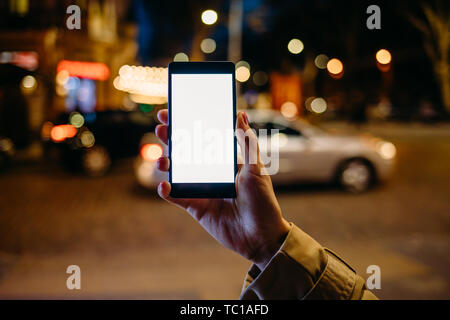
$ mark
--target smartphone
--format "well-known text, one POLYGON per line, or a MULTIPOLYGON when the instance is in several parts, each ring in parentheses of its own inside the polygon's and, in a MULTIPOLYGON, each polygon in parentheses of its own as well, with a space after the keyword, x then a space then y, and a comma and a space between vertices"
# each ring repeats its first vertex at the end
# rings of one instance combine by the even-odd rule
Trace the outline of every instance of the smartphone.
POLYGON ((169 178, 172 187, 170 196, 176 198, 232 198, 236 197, 235 179, 237 171, 237 146, 234 131, 236 123, 236 106, 235 65, 230 62, 171 62, 169 66, 168 112, 169 116, 169 157, 170 161, 169 178))

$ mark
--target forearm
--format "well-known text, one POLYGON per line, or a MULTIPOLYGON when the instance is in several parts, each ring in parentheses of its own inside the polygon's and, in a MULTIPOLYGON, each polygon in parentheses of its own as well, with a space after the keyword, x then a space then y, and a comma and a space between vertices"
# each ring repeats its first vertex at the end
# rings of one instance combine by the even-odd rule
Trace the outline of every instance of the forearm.
POLYGON ((377 299, 374 295, 365 288, 364 280, 347 264, 335 254, 322 246, 293 224, 280 249, 265 266, 262 271, 258 266, 253 265, 246 277, 243 290, 240 299, 377 299))

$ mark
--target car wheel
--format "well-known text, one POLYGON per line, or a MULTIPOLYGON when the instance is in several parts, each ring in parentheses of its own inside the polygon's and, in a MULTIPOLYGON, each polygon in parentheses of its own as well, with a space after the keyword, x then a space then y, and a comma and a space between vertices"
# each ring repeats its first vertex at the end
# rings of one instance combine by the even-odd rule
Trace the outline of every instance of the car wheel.
POLYGON ((359 159, 355 159, 347 162, 341 167, 339 174, 339 181, 342 186, 347 190, 356 193, 363 192, 369 189, 372 185, 374 178, 374 172, 371 166, 368 162, 359 159))
POLYGON ((96 146, 86 150, 82 157, 82 165, 84 172, 90 176, 94 177, 103 176, 107 172, 111 165, 111 159, 109 154, 107 150, 102 146, 96 146))

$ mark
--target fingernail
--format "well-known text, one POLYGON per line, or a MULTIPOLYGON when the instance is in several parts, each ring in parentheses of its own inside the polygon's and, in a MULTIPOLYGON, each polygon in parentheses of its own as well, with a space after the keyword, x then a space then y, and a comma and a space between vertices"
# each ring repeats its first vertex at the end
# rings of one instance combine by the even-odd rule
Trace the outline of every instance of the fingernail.
POLYGON ((242 112, 243 117, 244 121, 244 122, 247 126, 249 123, 248 118, 245 112, 242 112))

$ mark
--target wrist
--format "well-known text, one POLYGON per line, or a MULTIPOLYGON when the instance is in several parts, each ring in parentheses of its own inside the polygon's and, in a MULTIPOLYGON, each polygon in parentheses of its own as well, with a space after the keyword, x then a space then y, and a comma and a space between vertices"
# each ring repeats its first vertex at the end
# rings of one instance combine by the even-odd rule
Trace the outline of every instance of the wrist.
POLYGON ((278 228, 264 244, 260 249, 255 257, 251 261, 262 271, 276 254, 280 249, 284 242, 288 233, 290 232, 291 226, 286 220, 282 219, 282 220, 278 228))

